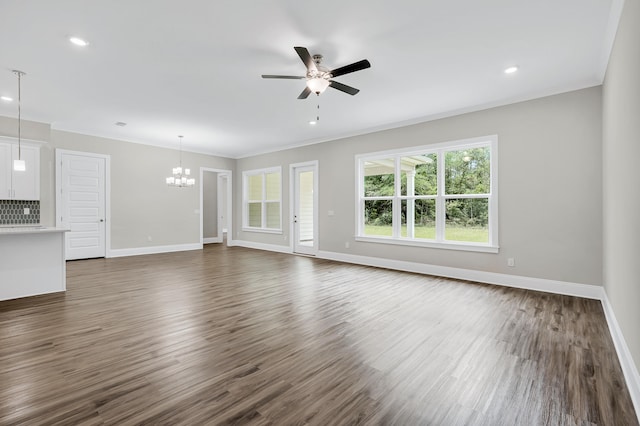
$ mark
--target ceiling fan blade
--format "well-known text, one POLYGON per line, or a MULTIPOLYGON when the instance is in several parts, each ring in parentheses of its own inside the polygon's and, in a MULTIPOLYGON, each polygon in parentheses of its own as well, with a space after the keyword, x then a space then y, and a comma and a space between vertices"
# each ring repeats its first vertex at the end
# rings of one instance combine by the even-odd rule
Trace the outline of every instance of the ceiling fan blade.
POLYGON ((331 71, 330 70, 330 74, 335 77, 346 74, 365 69, 370 68, 371 66, 370 62, 365 59, 358 62, 353 63, 349 65, 344 66, 331 71))
POLYGON ((305 65, 308 71, 313 72, 317 72, 317 68, 315 63, 308 50, 304 47, 294 47, 294 48, 305 65))
POLYGON ((297 99, 305 99, 312 93, 310 89, 309 88, 305 86, 305 88, 300 94, 297 99))
POLYGON ((336 81, 330 80, 330 87, 349 94, 352 95, 356 95, 360 90, 350 86, 340 83, 336 81))
POLYGON ((303 79, 307 77, 301 76, 293 76, 275 75, 262 75, 262 78, 269 79, 303 79))

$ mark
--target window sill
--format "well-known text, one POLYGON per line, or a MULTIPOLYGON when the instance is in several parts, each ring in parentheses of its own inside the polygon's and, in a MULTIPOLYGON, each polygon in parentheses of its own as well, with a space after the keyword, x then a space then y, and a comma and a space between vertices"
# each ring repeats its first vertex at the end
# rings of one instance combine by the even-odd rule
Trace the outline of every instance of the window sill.
POLYGON ((408 246, 452 250, 467 251, 491 253, 499 253, 499 246, 495 246, 487 244, 468 243, 460 242, 442 242, 426 241, 407 239, 398 239, 386 237, 356 236, 355 241, 408 246))
POLYGON ((282 230, 280 229, 269 229, 261 228, 243 227, 242 230, 244 232, 269 233, 267 234, 282 234, 282 230))

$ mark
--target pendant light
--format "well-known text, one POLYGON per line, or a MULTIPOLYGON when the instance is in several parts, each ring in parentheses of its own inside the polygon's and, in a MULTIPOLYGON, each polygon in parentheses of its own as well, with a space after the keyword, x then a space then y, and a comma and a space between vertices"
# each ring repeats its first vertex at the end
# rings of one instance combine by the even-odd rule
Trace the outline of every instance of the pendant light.
POLYGON ((183 169, 182 166, 182 140, 183 136, 179 134, 180 144, 180 161, 179 166, 172 169, 172 176, 166 178, 166 184, 170 186, 181 187, 190 187, 195 185, 195 179, 190 177, 190 169, 187 168, 183 169))
POLYGON ((18 158, 13 161, 13 167, 14 171, 26 171, 26 165, 25 161, 21 159, 21 77, 25 75, 25 73, 21 71, 17 70, 13 70, 13 73, 17 75, 18 79, 18 158))

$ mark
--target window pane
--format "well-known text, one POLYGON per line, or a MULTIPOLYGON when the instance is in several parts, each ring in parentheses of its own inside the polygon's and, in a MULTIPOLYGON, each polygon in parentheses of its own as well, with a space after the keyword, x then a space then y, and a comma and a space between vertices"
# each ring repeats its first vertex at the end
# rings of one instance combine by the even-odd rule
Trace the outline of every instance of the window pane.
POLYGON ((266 221, 267 219, 266 227, 273 229, 280 229, 280 202, 267 202, 266 205, 266 221))
POLYGON ((253 227, 262 227, 262 221, 261 217, 262 203, 248 203, 248 226, 253 227))
POLYGON ((262 200, 262 174, 258 174, 256 175, 252 175, 248 176, 247 190, 247 194, 248 200, 262 200))
POLYGON ((401 158, 401 195, 437 195, 437 157, 435 153, 430 154, 420 155, 401 158))
POLYGON ((409 204, 409 200, 403 199, 405 200, 401 200, 401 225, 400 236, 402 237, 406 237, 408 236, 407 227, 407 223, 408 219, 407 210, 409 204))
POLYGON ((380 160, 369 160, 364 163, 364 196, 368 197, 379 196, 393 196, 395 190, 394 185, 395 159, 382 159, 380 160))
POLYGON ((392 200, 365 200, 364 223, 364 235, 392 236, 392 200))
POLYGON ((449 151, 445 153, 445 194, 486 194, 490 193, 490 147, 483 147, 464 150, 454 151, 449 151))
POLYGON ((419 199, 414 201, 414 238, 427 239, 435 239, 436 233, 435 231, 436 227, 436 203, 435 199, 419 199))
POLYGON ((489 203, 487 198, 473 198, 469 199, 450 199, 446 201, 445 239, 454 241, 477 242, 488 243, 489 239, 488 226, 488 207, 489 203))
POLYGON ((416 200, 401 200, 401 237, 407 237, 425 239, 435 239, 436 213, 436 203, 435 199, 418 199, 416 200), (412 207, 413 213, 413 218, 410 213, 412 207), (408 230, 413 228, 412 235, 408 230))
POLYGON ((280 200, 281 186, 280 173, 270 173, 266 175, 266 195, 265 200, 280 200))

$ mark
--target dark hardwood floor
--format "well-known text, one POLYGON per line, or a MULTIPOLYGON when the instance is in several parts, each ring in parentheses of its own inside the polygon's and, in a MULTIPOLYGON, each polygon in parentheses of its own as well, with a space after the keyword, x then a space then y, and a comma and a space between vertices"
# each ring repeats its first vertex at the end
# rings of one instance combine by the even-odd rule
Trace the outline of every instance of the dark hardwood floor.
POLYGON ((209 245, 202 251, 67 262, 68 292, 0 303, 0 425, 82 424, 163 424, 340 425, 638 425, 599 301, 431 277, 247 249, 209 245))

